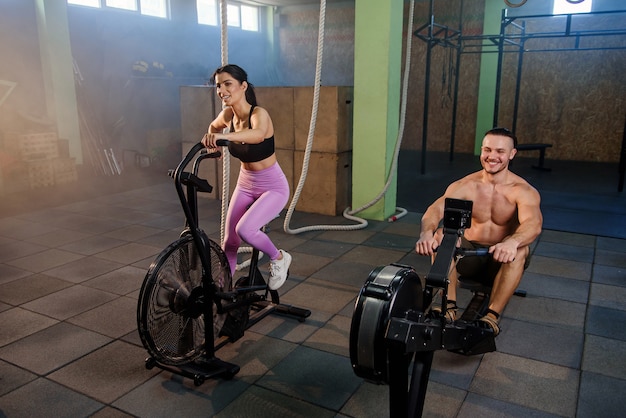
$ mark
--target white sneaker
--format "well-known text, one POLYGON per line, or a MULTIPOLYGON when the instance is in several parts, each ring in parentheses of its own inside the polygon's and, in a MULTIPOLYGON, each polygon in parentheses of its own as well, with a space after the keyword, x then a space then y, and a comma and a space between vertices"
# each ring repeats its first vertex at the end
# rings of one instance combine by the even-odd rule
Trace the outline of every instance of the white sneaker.
POLYGON ((279 250, 282 255, 282 259, 272 260, 271 259, 269 268, 270 276, 268 282, 268 286, 270 290, 276 290, 280 288, 285 282, 288 276, 290 263, 291 265, 292 258, 290 254, 282 250, 279 250))

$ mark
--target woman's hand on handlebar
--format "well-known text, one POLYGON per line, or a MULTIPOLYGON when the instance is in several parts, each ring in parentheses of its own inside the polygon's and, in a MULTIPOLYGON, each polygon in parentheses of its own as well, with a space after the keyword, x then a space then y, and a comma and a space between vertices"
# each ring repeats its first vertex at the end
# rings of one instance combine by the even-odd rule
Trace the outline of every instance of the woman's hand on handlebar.
POLYGON ((223 136, 223 134, 219 133, 215 133, 207 132, 203 137, 201 141, 204 146, 210 150, 216 149, 220 146, 227 146, 228 142, 223 136))

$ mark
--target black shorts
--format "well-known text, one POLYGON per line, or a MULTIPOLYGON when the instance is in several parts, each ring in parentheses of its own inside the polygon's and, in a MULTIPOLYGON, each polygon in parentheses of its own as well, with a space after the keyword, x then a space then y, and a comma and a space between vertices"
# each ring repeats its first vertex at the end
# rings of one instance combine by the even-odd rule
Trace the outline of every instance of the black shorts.
MULTIPOLYGON (((491 286, 496 276, 500 269, 502 263, 493 260, 491 254, 483 256, 469 256, 459 259, 456 265, 456 269, 459 275, 479 282, 483 284, 491 286)), ((473 241, 469 241, 463 237, 461 239, 461 248, 469 249, 473 249, 489 247, 491 245, 477 243, 473 241)), ((524 269, 526 269, 530 263, 530 255, 525 259, 524 269)))

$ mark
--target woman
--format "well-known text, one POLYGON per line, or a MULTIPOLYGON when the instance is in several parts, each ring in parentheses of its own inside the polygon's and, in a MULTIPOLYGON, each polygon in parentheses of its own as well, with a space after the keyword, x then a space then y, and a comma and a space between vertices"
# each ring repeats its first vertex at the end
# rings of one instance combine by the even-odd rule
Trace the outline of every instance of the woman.
POLYGON ((292 258, 287 252, 277 249, 270 239, 261 229, 265 225, 275 218, 285 206, 289 198, 289 185, 275 155, 273 123, 269 114, 264 108, 258 106, 253 85, 247 81, 247 74, 240 66, 229 64, 216 69, 212 77, 218 95, 223 102, 224 108, 209 126, 208 132, 201 141, 208 148, 216 148, 217 139, 226 139, 230 141, 228 146, 230 154, 241 161, 239 177, 230 202, 225 225, 224 250, 229 262, 231 272, 235 272, 238 249, 242 240, 270 256, 270 274, 268 285, 272 291, 282 287, 288 276, 288 271, 292 258), (224 128, 230 128, 230 133, 222 133, 224 128))

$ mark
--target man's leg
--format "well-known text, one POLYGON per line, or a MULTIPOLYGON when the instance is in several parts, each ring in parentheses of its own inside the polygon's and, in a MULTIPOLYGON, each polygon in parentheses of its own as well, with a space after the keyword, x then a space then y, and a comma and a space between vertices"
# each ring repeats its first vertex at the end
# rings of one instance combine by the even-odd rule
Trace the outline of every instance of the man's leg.
POLYGON ((479 320, 488 325, 493 331, 495 337, 500 333, 499 322, 500 316, 520 283, 525 267, 526 259, 531 251, 527 246, 519 248, 514 261, 510 263, 502 264, 494 280, 490 299, 490 303, 487 314, 479 320))
POLYGON ((447 290, 447 300, 456 302, 457 298, 458 275, 456 268, 455 263, 452 263, 448 276, 449 282, 447 290))
POLYGON ((489 309, 496 312, 497 314, 501 314, 520 283, 524 270, 525 263, 529 253, 529 246, 519 248, 514 261, 506 264, 502 264, 500 269, 494 280, 490 301, 489 309))

